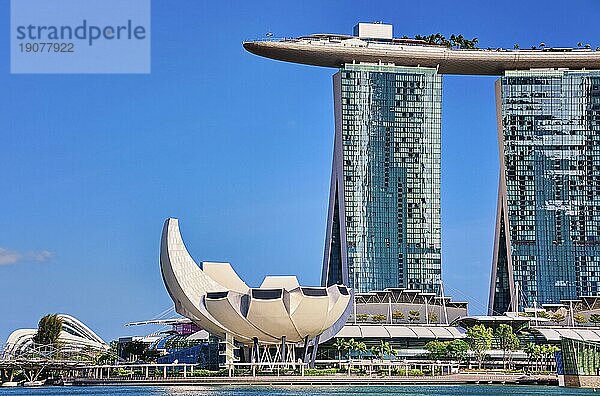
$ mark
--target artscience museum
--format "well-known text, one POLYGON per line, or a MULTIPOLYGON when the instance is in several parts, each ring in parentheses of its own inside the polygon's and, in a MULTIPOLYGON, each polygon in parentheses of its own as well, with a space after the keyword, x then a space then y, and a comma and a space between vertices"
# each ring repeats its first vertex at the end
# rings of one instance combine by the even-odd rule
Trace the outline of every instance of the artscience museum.
POLYGON ((285 362, 296 362, 295 347, 303 348, 303 361, 308 363, 310 346, 313 346, 313 360, 317 350, 314 346, 331 338, 343 327, 351 312, 352 291, 343 285, 334 285, 327 287, 308 287, 300 286, 295 276, 267 276, 258 288, 249 287, 237 274, 229 263, 205 262, 198 265, 187 251, 180 232, 178 219, 170 218, 165 221, 162 234, 160 256, 161 271, 166 288, 174 303, 176 312, 188 318, 197 325, 225 341, 225 360, 228 364, 236 359, 235 349, 241 349, 240 355, 244 361, 260 361, 265 355, 265 350, 275 347, 275 359, 285 362))

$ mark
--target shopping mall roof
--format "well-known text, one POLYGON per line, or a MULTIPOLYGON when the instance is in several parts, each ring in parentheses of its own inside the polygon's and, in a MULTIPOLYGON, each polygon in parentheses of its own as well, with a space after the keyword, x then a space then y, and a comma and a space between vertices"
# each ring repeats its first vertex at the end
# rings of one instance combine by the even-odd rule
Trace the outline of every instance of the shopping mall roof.
POLYGON ((567 338, 586 341, 595 341, 600 342, 600 328, 577 328, 555 327, 550 328, 548 327, 531 327, 531 331, 544 337, 546 341, 560 341, 561 338, 567 338))
POLYGON ((390 325, 350 324, 346 324, 334 338, 376 338, 380 339, 391 338, 433 339, 448 340, 465 338, 465 330, 460 327, 447 326, 403 325, 390 325))

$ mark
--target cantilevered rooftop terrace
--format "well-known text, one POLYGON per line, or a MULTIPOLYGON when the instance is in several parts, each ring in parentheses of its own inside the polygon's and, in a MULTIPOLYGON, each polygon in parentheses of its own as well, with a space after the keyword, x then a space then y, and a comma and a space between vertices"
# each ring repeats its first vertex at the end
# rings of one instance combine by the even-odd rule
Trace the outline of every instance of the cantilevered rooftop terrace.
POLYGON ((345 64, 360 63, 389 64, 401 66, 437 68, 440 74, 484 75, 503 75, 506 70, 519 70, 561 68, 576 69, 600 69, 600 50, 588 48, 556 48, 524 49, 460 49, 427 43, 419 40, 390 38, 369 38, 335 34, 317 34, 295 38, 273 39, 243 42, 244 48, 251 53, 268 58, 289 62, 318 66, 338 68, 345 64))

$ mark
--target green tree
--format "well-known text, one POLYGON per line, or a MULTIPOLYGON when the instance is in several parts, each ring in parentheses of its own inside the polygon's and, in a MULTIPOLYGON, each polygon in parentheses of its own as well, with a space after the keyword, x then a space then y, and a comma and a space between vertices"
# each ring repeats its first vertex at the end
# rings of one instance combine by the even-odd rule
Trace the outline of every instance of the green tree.
POLYGON ((471 349, 475 354, 477 358, 478 364, 479 369, 481 369, 483 361, 484 361, 487 351, 491 349, 491 346, 493 335, 492 329, 487 328, 482 324, 480 325, 476 325, 469 328, 466 333, 467 339, 471 349))
POLYGON ((528 365, 529 367, 529 371, 533 371, 531 366, 532 366, 533 361, 534 362, 539 351, 539 347, 536 345, 530 342, 525 346, 524 350, 527 355, 528 365))
POLYGON ((123 347, 123 351, 126 359, 133 360, 143 360, 149 348, 149 344, 143 342, 138 340, 134 340, 126 343, 123 347))
POLYGON ((448 354, 448 344, 450 343, 439 341, 430 341, 425 345, 425 349, 428 351, 428 355, 430 359, 436 360, 445 359, 448 354))
POLYGON ((353 339, 355 338, 351 338, 351 339, 347 341, 347 345, 346 346, 348 350, 349 356, 350 359, 352 356, 352 352, 359 352, 362 357, 362 353, 366 352, 366 345, 362 342, 358 342, 353 339))
POLYGON ((342 358, 342 354, 343 352, 348 350, 349 349, 349 345, 347 341, 345 339, 341 338, 337 338, 334 344, 333 343, 333 347, 337 349, 338 353, 338 359, 341 363, 342 358))
POLYGON ((392 314, 392 319, 397 321, 405 318, 405 315, 400 311, 393 311, 392 314))
POLYGON ((420 312, 415 310, 410 310, 408 314, 409 314, 408 320, 412 323, 420 320, 420 312))
POLYGON ((552 363, 554 360, 554 354, 560 350, 558 346, 546 344, 546 345, 541 346, 540 351, 543 358, 544 364, 544 370, 549 371, 553 370, 552 369, 552 363))
POLYGON ((39 322, 37 331, 33 338, 33 342, 39 345, 45 345, 49 346, 58 347, 59 343, 59 338, 63 327, 63 323, 62 318, 59 317, 58 314, 49 314, 42 317, 39 322))
POLYGON ((387 355, 391 355, 395 352, 391 346, 388 342, 380 341, 380 344, 372 347, 371 349, 372 353, 381 359, 383 359, 387 355))
POLYGON ((119 344, 118 341, 110 341, 110 347, 109 351, 97 353, 94 357, 94 363, 97 365, 114 364, 118 357, 118 348, 119 344))
POLYGON ((541 371, 547 369, 551 364, 550 362, 555 352, 559 350, 558 347, 550 345, 537 345, 530 342, 524 349, 527 354, 530 366, 530 370, 535 371, 541 371), (534 364, 532 369, 531 362, 535 363, 534 364))
POLYGON ((453 360, 462 361, 466 358, 469 348, 469 344, 465 341, 458 339, 449 342, 447 346, 447 358, 453 360))
POLYGON ((504 324, 500 324, 496 330, 495 335, 499 343, 500 348, 503 352, 503 369, 506 370, 507 354, 517 349, 519 345, 519 341, 518 337, 514 334, 513 329, 510 325, 504 324))
POLYGON ((356 350, 356 345, 357 347, 358 342, 355 341, 354 338, 352 338, 346 341, 346 346, 348 350, 348 357, 351 358, 352 352, 356 350))
POLYGON ((356 350, 359 354, 359 358, 363 359, 362 358, 364 353, 366 353, 368 349, 367 348, 366 344, 363 342, 358 342, 355 346, 355 352, 356 350))
POLYGON ((109 351, 105 352, 104 352, 97 354, 94 358, 94 363, 97 365, 104 365, 113 364, 117 358, 118 357, 109 351))
POLYGON ((375 322, 380 323, 387 321, 387 316, 383 314, 376 314, 372 316, 372 320, 375 322))
POLYGON ((521 342, 516 334, 513 334, 510 338, 508 348, 509 346, 509 369, 512 365, 513 357, 513 352, 518 350, 521 346, 521 342))
POLYGON ((583 314, 579 313, 575 315, 574 316, 574 322, 581 325, 587 323, 587 320, 583 314))

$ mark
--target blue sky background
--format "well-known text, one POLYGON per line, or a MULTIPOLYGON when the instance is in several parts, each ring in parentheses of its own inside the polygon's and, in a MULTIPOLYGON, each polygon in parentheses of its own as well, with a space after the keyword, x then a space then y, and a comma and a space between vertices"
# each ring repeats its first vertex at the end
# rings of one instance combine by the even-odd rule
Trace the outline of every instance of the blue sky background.
MULTIPOLYGON (((0 2, 0 128, 0 267, 1 341, 15 328, 35 326, 40 316, 50 312, 67 312, 83 320, 106 339, 152 330, 123 328, 123 322, 150 318, 172 305, 163 285, 158 266, 159 239, 163 221, 168 216, 180 217, 183 236, 196 260, 228 260, 251 285, 258 285, 265 274, 297 274, 303 284, 317 284, 320 278, 333 140, 332 76, 335 70, 276 62, 245 53, 240 42, 273 32, 275 36, 295 36, 320 32, 350 33, 356 21, 382 21, 393 24, 396 36, 441 32, 479 38, 481 47, 546 44, 550 46, 574 46, 580 41, 599 47, 598 21, 600 9, 599 1, 505 1, 349 2, 301 1, 203 2, 191 0, 152 0, 152 74, 146 75, 9 75, 9 1, 0 2)), ((471 301, 471 313, 482 313, 486 307, 491 261, 498 177, 498 155, 493 87, 495 77, 445 76, 444 81, 442 175, 443 272, 448 294, 471 301)))

